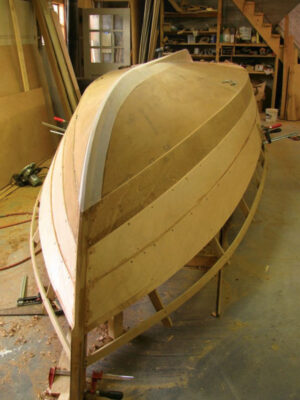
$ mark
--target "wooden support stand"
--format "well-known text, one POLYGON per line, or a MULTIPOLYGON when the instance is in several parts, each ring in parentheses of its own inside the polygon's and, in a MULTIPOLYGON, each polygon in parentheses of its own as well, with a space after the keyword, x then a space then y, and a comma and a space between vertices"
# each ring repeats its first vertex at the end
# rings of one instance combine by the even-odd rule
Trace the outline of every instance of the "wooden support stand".
MULTIPOLYGON (((149 292, 149 297, 156 311, 159 311, 164 309, 164 307, 159 295, 157 292, 157 290, 155 290, 150 293, 149 292)), ((169 316, 167 317, 162 319, 162 324, 167 327, 171 327, 173 325, 172 322, 171 318, 169 316)))

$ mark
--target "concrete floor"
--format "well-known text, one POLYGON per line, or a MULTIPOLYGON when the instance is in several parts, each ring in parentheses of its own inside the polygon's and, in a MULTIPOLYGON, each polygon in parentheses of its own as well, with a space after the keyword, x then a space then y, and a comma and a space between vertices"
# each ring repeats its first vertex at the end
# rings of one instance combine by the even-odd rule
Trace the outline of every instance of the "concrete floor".
MULTIPOLYGON (((144 399, 233 400, 275 400, 300 399, 300 341, 299 332, 300 254, 298 245, 300 230, 300 142, 285 140, 269 146, 269 169, 265 189, 255 220, 224 273, 224 314, 219 320, 210 316, 214 308, 216 281, 212 281, 197 295, 172 315, 174 327, 167 328, 157 325, 101 362, 98 366, 108 372, 135 375, 134 381, 109 385, 110 389, 123 390, 125 399, 144 399)), ((47 375, 49 367, 56 364, 61 350, 47 317, 36 320, 31 317, 0 317, 0 375, 1 399, 29 400, 38 398, 38 394, 47 387, 47 375)), ((29 275, 30 282, 28 294, 33 294, 37 291, 32 277, 30 261, 20 266, 0 273, 0 308, 13 307, 18 296, 23 274, 29 275)), ((0 230, 1 266, 14 262, 28 254, 27 238, 29 226, 21 226, 0 230)), ((1 201, 1 213, 30 210, 37 191, 31 188, 23 188, 1 201)), ((284 123, 285 131, 300 130, 300 123, 284 123)), ((180 286, 195 272, 184 271, 178 280, 180 286)))

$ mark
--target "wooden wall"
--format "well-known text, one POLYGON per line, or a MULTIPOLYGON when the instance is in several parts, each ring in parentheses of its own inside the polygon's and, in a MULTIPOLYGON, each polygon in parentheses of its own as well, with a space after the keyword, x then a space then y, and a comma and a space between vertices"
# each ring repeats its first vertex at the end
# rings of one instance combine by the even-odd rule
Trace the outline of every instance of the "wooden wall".
POLYGON ((56 140, 41 123, 41 121, 48 121, 50 109, 49 102, 47 104, 43 84, 45 83, 39 54, 37 48, 37 40, 36 25, 31 2, 22 0, 0 0, 0 128, 1 149, 0 154, 0 188, 8 183, 13 173, 17 172, 30 162, 38 162, 53 155, 56 145, 56 140), (15 31, 10 7, 12 3, 15 8, 15 14, 20 31, 21 47, 24 56, 23 77, 21 71, 20 54, 17 50, 15 31), (24 70, 27 77, 28 85, 24 84, 24 70))

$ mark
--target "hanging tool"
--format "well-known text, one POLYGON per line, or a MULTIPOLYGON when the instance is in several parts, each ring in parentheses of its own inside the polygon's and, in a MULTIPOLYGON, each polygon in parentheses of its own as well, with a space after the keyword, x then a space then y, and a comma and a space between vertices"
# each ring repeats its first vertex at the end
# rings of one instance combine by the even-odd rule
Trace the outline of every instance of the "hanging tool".
POLYGON ((42 125, 43 125, 56 131, 58 131, 62 134, 64 134, 65 130, 65 129, 52 124, 50 124, 46 122, 42 121, 42 125))
POLYGON ((63 136, 66 130, 67 124, 69 123, 65 119, 58 117, 55 116, 54 119, 55 121, 63 124, 64 126, 65 127, 60 127, 56 125, 50 124, 46 122, 43 121, 42 124, 43 125, 49 128, 50 128, 50 132, 55 134, 63 136))
POLYGON ((58 122, 65 123, 66 123, 67 125, 68 121, 60 117, 54 116, 54 120, 58 122))

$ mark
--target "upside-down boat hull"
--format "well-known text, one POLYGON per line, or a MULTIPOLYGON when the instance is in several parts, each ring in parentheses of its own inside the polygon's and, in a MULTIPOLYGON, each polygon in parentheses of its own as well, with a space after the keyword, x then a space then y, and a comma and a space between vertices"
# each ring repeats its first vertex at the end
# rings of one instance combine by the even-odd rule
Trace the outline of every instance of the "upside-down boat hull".
POLYGON ((50 280, 63 308, 70 327, 85 334, 94 327, 114 316, 164 283, 201 250, 218 232, 236 208, 244 194, 255 170, 261 149, 260 125, 256 104, 247 72, 240 67, 224 64, 194 63, 185 50, 174 55, 123 71, 113 72, 96 80, 85 92, 63 138, 43 187, 40 204, 39 231, 45 264, 50 280))

